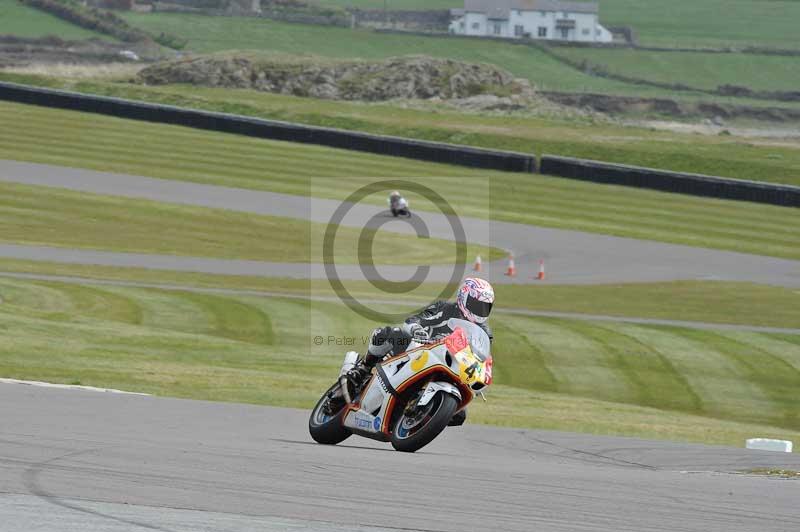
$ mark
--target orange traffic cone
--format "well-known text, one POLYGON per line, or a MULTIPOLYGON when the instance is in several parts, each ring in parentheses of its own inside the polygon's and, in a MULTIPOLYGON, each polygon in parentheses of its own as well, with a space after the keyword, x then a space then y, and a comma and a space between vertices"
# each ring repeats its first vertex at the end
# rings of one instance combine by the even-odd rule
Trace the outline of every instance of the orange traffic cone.
POLYGON ((538 274, 536 278, 539 280, 545 280, 545 276, 544 261, 540 259, 539 264, 539 270, 538 274))
POLYGON ((508 263, 508 267, 506 272, 505 275, 511 277, 516 276, 516 269, 514 261, 513 255, 509 255, 508 263))
POLYGON ((480 272, 482 271, 482 260, 480 255, 477 255, 474 265, 473 271, 480 272))

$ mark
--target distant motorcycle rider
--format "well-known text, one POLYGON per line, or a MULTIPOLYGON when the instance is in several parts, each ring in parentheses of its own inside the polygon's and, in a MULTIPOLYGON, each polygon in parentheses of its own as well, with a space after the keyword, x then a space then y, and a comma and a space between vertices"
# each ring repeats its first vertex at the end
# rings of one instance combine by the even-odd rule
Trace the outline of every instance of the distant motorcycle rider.
POLYGON ((396 217, 401 214, 407 215, 405 214, 408 213, 408 203, 406 199, 401 195, 399 191, 393 191, 389 196, 388 201, 390 209, 392 215, 396 217))
MULTIPOLYGON (((456 302, 437 301, 419 313, 408 317, 401 326, 389 326, 375 329, 371 335, 369 348, 364 358, 349 374, 351 381, 358 385, 363 384, 375 365, 386 357, 404 352, 412 341, 422 344, 429 342, 432 338, 436 338, 452 332, 448 326, 448 319, 455 318, 467 320, 480 326, 493 341, 493 334, 487 323, 495 298, 494 291, 489 281, 478 278, 466 278, 462 283, 456 295, 456 302)), ((467 415, 463 411, 456 414, 451 424, 461 425, 467 415)))

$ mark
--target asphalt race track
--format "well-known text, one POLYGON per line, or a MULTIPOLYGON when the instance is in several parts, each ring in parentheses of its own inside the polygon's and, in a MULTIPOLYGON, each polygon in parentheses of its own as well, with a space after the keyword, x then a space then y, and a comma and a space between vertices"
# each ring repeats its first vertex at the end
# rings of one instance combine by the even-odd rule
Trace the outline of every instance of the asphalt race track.
MULTIPOLYGON (((547 283, 586 284, 626 282, 648 282, 691 279, 745 281, 795 287, 800 286, 800 261, 783 259, 640 240, 465 217, 460 217, 469 242, 489 245, 513 251, 520 275, 514 279, 504 276, 505 261, 486 265, 485 276, 493 282, 532 283, 540 259, 545 260, 548 270, 547 283)), ((315 222, 327 223, 341 203, 337 201, 100 172, 12 161, 0 161, 0 181, 49 186, 93 193, 140 198, 182 204, 229 209, 258 214, 308 219, 315 222)), ((21 259, 140 267, 222 274, 327 278, 321 265, 292 265, 251 261, 227 261, 204 258, 84 251, 30 246, 2 246, 0 256, 21 259)), ((432 237, 453 239, 453 233, 445 217, 440 214, 417 212, 428 228, 432 237)), ((375 206, 362 205, 357 209, 352 209, 341 225, 363 227, 369 219, 385 210, 375 206)), ((378 271, 388 280, 407 280, 417 267, 379 267, 378 271)), ((357 266, 337 266, 342 279, 363 279, 364 275, 357 266)), ((430 281, 447 281, 450 277, 452 266, 431 268, 430 281)), ((413 229, 404 222, 392 221, 382 228, 401 233, 412 233, 413 229)))
POLYGON ((354 436, 335 447, 313 444, 306 431, 307 411, 36 387, 17 384, 0 384, 0 528, 3 532, 156 530, 165 532, 228 531, 494 531, 623 531, 786 532, 800 530, 800 481, 731 473, 758 467, 800 468, 799 455, 540 431, 467 426, 447 429, 441 437, 416 454, 397 453, 390 446, 354 436))

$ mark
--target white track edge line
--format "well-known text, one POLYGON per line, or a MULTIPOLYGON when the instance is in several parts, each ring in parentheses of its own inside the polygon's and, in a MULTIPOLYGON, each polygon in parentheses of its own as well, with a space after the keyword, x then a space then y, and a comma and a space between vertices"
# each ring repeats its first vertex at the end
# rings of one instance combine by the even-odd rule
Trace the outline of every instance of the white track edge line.
POLYGON ((42 387, 62 389, 71 389, 95 392, 119 394, 145 396, 150 396, 151 394, 137 392, 133 392, 114 389, 94 387, 90 386, 61 384, 38 381, 32 381, 7 378, 0 378, 0 383, 11 384, 18 384, 42 387))

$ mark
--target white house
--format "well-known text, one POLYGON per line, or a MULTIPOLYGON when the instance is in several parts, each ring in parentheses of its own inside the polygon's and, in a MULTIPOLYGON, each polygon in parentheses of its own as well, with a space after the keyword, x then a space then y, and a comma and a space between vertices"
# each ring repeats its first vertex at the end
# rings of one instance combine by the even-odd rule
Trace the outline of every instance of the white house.
POLYGON ((451 10, 452 18, 449 29, 450 33, 464 35, 538 39, 604 43, 612 41, 612 33, 599 24, 599 6, 597 2, 564 1, 558 0, 464 0, 464 8, 451 10))

